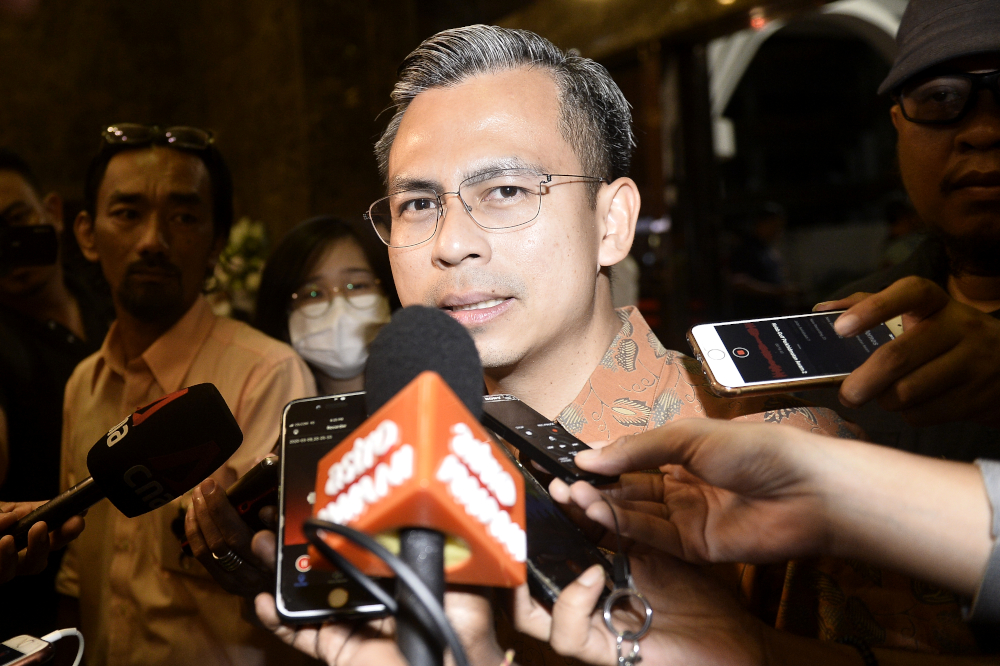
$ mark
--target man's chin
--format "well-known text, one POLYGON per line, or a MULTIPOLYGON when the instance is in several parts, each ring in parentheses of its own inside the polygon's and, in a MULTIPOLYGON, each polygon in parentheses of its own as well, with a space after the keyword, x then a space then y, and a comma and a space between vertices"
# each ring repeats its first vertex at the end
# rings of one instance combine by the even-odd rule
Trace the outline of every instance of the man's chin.
POLYGON ((961 275, 1000 276, 1000 232, 985 234, 980 233, 957 235, 946 233, 940 230, 933 230, 932 235, 944 245, 947 250, 949 261, 949 271, 955 275, 961 275))
POLYGON ((130 316, 139 321, 148 324, 157 324, 172 325, 183 315, 186 310, 182 295, 177 291, 169 289, 124 289, 119 291, 118 300, 121 306, 130 316))

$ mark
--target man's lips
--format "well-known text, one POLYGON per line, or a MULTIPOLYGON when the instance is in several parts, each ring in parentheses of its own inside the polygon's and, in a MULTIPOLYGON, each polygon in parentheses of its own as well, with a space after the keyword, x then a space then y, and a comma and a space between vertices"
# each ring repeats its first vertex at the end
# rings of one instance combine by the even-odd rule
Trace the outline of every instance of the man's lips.
POLYGON ((514 302, 513 298, 481 293, 472 293, 459 295, 449 296, 441 300, 438 306, 465 326, 476 326, 484 324, 504 313, 514 302))
POLYGON ((1000 189, 1000 171, 991 171, 987 172, 977 171, 970 171, 956 178, 948 180, 945 184, 944 188, 946 192, 958 190, 985 189, 1000 189))

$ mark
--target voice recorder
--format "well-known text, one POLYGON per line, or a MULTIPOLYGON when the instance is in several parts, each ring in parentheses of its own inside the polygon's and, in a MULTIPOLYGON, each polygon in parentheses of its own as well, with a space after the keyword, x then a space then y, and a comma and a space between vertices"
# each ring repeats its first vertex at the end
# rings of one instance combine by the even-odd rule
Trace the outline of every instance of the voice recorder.
POLYGON ((482 422, 526 457, 536 463, 546 471, 569 484, 579 481, 585 481, 595 486, 606 485, 617 482, 619 477, 609 477, 587 472, 577 467, 574 460, 577 453, 591 448, 575 437, 556 421, 549 420, 513 395, 499 394, 484 396, 482 422))

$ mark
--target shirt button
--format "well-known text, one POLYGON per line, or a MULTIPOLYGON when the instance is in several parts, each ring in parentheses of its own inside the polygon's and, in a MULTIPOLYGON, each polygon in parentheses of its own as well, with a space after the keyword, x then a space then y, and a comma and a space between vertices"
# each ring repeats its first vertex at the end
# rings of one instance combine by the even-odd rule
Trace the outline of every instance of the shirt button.
POLYGON ((128 551, 129 547, 129 541, 126 537, 121 537, 115 540, 115 548, 120 551, 128 551))
POLYGON ((53 320, 49 320, 47 323, 48 328, 51 330, 55 330, 56 326, 56 322, 53 320))

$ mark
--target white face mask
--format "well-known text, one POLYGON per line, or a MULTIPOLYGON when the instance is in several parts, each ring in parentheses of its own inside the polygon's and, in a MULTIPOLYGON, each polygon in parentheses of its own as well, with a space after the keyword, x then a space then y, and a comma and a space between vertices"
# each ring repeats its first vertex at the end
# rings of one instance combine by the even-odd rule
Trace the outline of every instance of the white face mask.
POLYGON ((344 296, 336 295, 323 316, 312 318, 305 316, 309 308, 322 309, 327 308, 326 302, 309 305, 292 312, 289 318, 289 333, 293 348, 310 364, 332 378, 345 380, 361 374, 368 357, 368 345, 382 325, 390 321, 390 310, 387 298, 376 293, 352 298, 355 305, 349 304, 344 296))

